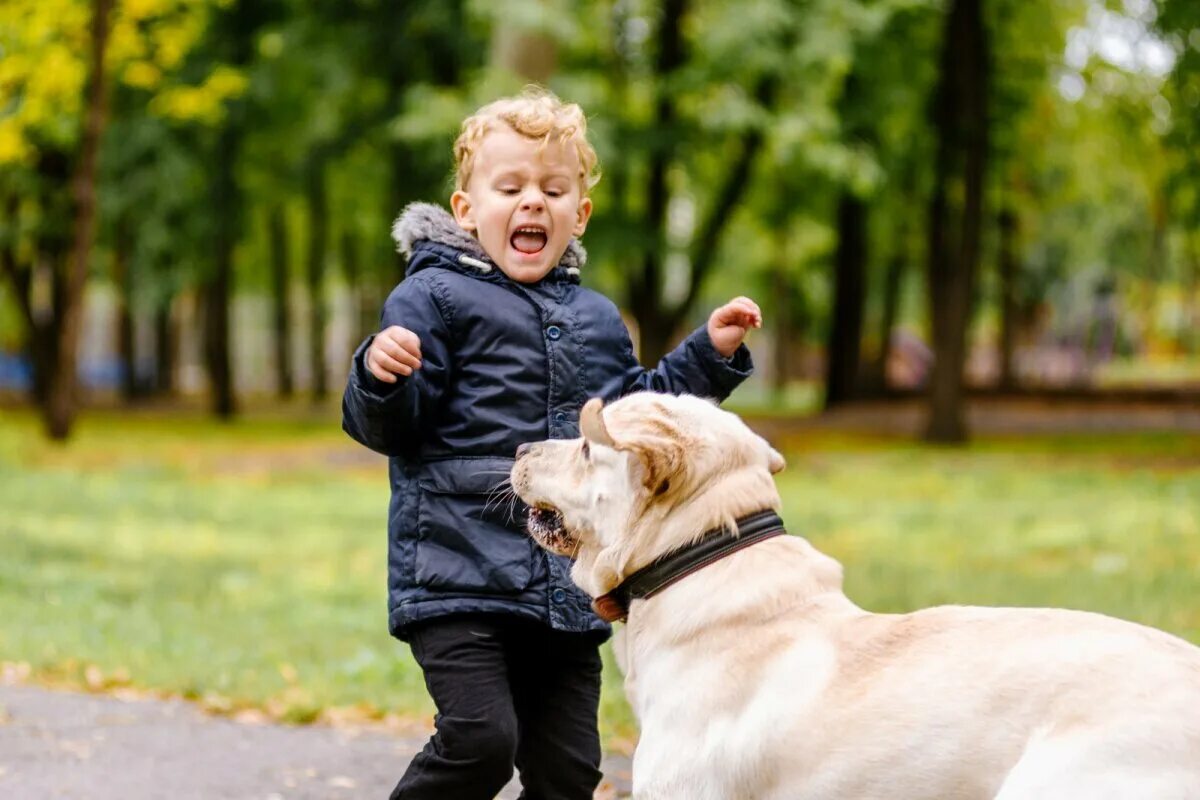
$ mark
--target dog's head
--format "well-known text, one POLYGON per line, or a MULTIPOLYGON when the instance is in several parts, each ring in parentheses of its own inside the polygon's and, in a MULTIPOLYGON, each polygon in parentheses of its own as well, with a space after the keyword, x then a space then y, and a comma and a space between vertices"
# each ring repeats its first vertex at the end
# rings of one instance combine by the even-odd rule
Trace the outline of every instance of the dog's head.
POLYGON ((527 530, 545 549, 575 558, 572 579, 592 596, 600 596, 620 583, 627 575, 718 525, 731 525, 737 517, 767 508, 778 508, 779 499, 771 475, 784 467, 783 458, 738 418, 697 397, 636 393, 605 407, 600 399, 590 400, 581 411, 579 439, 545 441, 523 449, 512 470, 512 488, 531 508, 527 530))

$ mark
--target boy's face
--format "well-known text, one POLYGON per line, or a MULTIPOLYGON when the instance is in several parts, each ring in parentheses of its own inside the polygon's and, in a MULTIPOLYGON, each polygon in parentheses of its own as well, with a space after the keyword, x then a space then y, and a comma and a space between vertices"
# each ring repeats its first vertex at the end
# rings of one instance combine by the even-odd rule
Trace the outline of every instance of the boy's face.
POLYGON ((487 254, 505 275, 518 282, 531 283, 539 281, 558 264, 572 236, 582 236, 592 209, 591 200, 582 194, 579 157, 573 146, 555 142, 544 146, 541 141, 525 137, 508 127, 498 127, 487 134, 480 143, 472 173, 464 190, 456 191, 451 198, 452 209, 460 227, 474 234, 487 254))

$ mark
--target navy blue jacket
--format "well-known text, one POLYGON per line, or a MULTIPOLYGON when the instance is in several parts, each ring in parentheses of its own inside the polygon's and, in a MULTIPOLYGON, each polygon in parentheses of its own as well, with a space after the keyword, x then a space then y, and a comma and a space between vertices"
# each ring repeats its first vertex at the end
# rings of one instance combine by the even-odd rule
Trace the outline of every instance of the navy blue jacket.
POLYGON ((725 398, 753 369, 744 345, 729 360, 718 354, 702 326, 650 371, 640 366, 616 306, 603 296, 579 285, 578 271, 585 254, 575 241, 560 265, 537 284, 517 284, 492 265, 475 240, 460 231, 445 210, 422 203, 405 210, 394 231, 402 251, 410 254, 406 277, 384 303, 382 328, 399 324, 420 337, 422 368, 392 385, 377 381, 362 362, 371 337, 357 349, 343 400, 343 427, 356 441, 390 457, 391 499, 388 526, 389 629, 401 639, 412 622, 458 612, 501 612, 538 620, 564 631, 609 630, 591 611, 589 599, 570 581, 570 560, 541 550, 524 531, 526 508, 503 491, 518 444, 546 439, 578 437, 578 412, 589 397, 612 399, 640 389, 725 398))

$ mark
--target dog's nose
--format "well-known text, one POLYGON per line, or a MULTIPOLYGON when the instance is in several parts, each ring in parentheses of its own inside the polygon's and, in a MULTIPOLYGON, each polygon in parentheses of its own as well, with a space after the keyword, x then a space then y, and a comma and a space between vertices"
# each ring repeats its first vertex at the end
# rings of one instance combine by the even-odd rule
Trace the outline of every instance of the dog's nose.
POLYGON ((529 443, 521 443, 516 450, 515 458, 519 459, 529 452, 533 445, 529 443))

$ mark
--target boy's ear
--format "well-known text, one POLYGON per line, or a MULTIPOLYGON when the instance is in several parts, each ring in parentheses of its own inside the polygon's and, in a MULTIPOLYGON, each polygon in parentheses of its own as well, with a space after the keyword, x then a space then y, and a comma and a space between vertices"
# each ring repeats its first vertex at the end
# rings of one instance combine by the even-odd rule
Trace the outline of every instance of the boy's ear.
POLYGON ((585 231, 593 209, 593 205, 591 199, 585 196, 580 201, 577 211, 577 222, 573 230, 573 236, 577 238, 583 235, 585 231))
POLYGON ((474 217, 474 209, 469 195, 464 190, 458 190, 453 193, 450 199, 450 205, 456 221, 460 228, 473 234, 478 227, 474 217))

